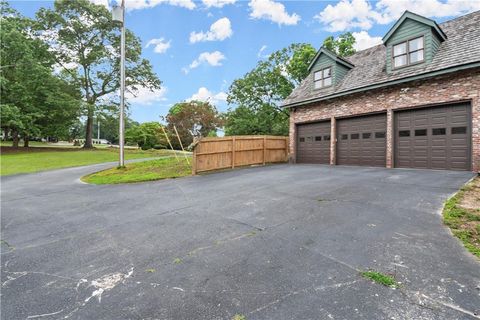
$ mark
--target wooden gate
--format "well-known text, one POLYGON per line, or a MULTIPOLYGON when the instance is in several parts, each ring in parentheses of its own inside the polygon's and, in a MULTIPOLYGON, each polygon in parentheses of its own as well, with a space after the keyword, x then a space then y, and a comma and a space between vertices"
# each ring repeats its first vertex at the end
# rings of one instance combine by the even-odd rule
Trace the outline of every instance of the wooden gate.
POLYGON ((227 137, 210 137, 202 138, 195 147, 193 154, 193 158, 192 173, 195 174, 199 172, 223 169, 252 165, 264 165, 267 163, 286 162, 288 158, 288 146, 289 142, 288 137, 280 136, 229 136, 227 137))

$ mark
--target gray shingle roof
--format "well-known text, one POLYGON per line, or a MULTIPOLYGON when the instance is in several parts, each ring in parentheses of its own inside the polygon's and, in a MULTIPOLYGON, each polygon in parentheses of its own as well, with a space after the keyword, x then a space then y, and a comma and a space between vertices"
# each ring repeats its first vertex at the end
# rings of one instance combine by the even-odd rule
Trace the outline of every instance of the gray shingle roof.
POLYGON ((441 44, 431 63, 422 64, 415 68, 400 70, 390 74, 386 74, 386 47, 382 44, 360 51, 346 58, 350 62, 355 65, 340 82, 333 86, 320 91, 311 90, 312 86, 312 77, 307 77, 284 101, 284 106, 300 103, 304 101, 326 98, 331 95, 344 93, 370 86, 428 73, 475 62, 480 62, 480 10, 440 24, 441 28, 447 36, 447 40, 441 44))

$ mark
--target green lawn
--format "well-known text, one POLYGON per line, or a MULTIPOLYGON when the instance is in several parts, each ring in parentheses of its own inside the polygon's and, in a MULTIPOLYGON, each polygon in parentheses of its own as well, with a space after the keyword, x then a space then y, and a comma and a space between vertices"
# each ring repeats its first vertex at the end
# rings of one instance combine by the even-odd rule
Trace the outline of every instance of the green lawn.
POLYGON ((183 158, 178 159, 174 158, 168 158, 128 164, 123 168, 113 168, 95 173, 82 177, 82 181, 94 184, 112 184, 148 181, 170 178, 174 178, 186 176, 191 174, 191 165, 183 158))
POLYGON ((449 199, 445 204, 443 211, 444 223, 451 229, 453 234, 462 242, 465 248, 480 259, 480 177, 477 177, 472 181, 461 189, 458 193, 449 199))
MULTIPOLYGON (((44 150, 48 148, 42 148, 41 152, 34 149, 24 150, 21 147, 18 152, 13 152, 9 151, 3 152, 0 156, 0 175, 9 175, 21 173, 28 173, 61 168, 80 166, 105 162, 117 161, 119 157, 117 149, 85 150, 74 149, 70 150, 66 149, 58 150, 61 148, 52 148, 52 151, 44 150)), ((146 151, 140 150, 125 150, 125 159, 135 159, 173 155, 173 152, 168 150, 150 150, 146 151)))

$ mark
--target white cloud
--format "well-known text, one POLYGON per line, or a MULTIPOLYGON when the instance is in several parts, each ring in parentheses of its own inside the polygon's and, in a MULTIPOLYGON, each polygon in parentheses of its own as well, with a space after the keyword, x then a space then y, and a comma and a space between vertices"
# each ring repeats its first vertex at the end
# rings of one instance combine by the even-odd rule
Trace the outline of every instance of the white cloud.
POLYGON ((163 38, 158 38, 160 39, 152 39, 148 41, 145 48, 147 48, 152 45, 154 46, 154 52, 159 53, 165 53, 171 46, 171 40, 167 41, 163 38))
POLYGON ((219 51, 215 51, 210 53, 208 52, 204 52, 200 54, 198 58, 193 61, 188 67, 189 68, 184 68, 182 69, 185 74, 186 74, 192 69, 196 68, 202 64, 207 64, 213 66, 220 66, 222 65, 221 61, 227 58, 219 51))
POLYGON ((91 0, 89 1, 96 5, 102 5, 106 7, 107 8, 109 8, 109 5, 108 0, 91 0))
POLYGON ((259 50, 257 54, 257 57, 260 58, 264 58, 267 56, 263 54, 266 49, 267 49, 267 45, 262 45, 262 46, 259 50))
POLYGON ((343 0, 333 5, 329 4, 320 12, 313 17, 324 25, 327 30, 332 32, 349 30, 354 29, 368 30, 375 24, 388 24, 398 19, 403 13, 406 10, 428 17, 435 17, 437 18, 455 16, 478 10, 480 10, 480 1, 458 0, 379 0, 373 8, 367 0, 343 0))
POLYGON ((283 4, 276 2, 272 0, 250 0, 249 6, 251 9, 250 17, 256 19, 263 19, 270 20, 281 25, 283 24, 288 25, 295 25, 302 19, 299 15, 295 13, 289 15, 283 4))
POLYGON ((382 20, 378 23, 388 23, 394 21, 400 17, 406 9, 407 10, 428 17, 435 17, 439 18, 444 17, 448 17, 460 15, 475 11, 480 9, 480 1, 468 0, 448 0, 446 1, 434 0, 381 0, 375 5, 377 11, 381 14, 382 20))
POLYGON ((359 28, 363 30, 367 30, 371 28, 373 24, 373 16, 378 15, 374 11, 369 3, 365 0, 343 0, 334 5, 329 4, 318 14, 313 17, 325 25, 327 30, 332 32, 341 31, 354 28, 359 28))
POLYGON ((125 95, 126 100, 130 103, 144 105, 152 105, 152 104, 168 100, 165 96, 167 92, 167 87, 162 87, 153 91, 153 92, 149 89, 144 87, 140 87, 135 91, 131 92, 127 91, 125 95))
MULTIPOLYGON (((127 10, 131 10, 151 8, 161 4, 168 4, 173 6, 177 6, 185 8, 192 10, 196 7, 195 3, 191 0, 126 0, 125 2, 127 10)), ((99 1, 101 0, 94 0, 99 1)))
POLYGON ((354 45, 355 50, 359 51, 362 50, 369 48, 382 43, 382 37, 373 37, 369 35, 367 31, 362 31, 358 32, 353 32, 352 34, 356 41, 354 45))
POLYGON ((227 94, 225 92, 213 93, 210 91, 205 87, 200 87, 197 92, 193 94, 190 98, 187 99, 187 101, 196 100, 207 102, 207 101, 213 104, 215 104, 219 102, 225 102, 227 98, 227 94))
POLYGON ((220 19, 215 22, 210 26, 210 30, 206 32, 191 32, 190 37, 190 43, 193 43, 205 41, 221 41, 232 36, 233 32, 231 28, 231 21, 225 17, 220 19))
POLYGON ((72 70, 78 69, 79 65, 77 62, 70 62, 62 65, 58 64, 53 65, 53 72, 56 74, 58 74, 65 69, 72 70))
POLYGON ((235 0, 202 0, 203 3, 207 8, 212 7, 220 8, 226 5, 233 4, 237 1, 235 0))

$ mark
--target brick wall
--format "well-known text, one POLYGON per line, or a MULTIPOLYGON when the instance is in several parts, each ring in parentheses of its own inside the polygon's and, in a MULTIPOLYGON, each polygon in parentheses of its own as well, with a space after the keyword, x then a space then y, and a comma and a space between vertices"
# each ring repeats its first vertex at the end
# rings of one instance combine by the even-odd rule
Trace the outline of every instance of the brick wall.
MULTIPOLYGON (((295 137, 295 124, 305 122, 329 119, 333 118, 364 114, 381 111, 387 111, 387 167, 393 167, 393 111, 397 109, 426 106, 451 102, 470 100, 472 108, 472 163, 473 171, 480 172, 480 67, 447 75, 435 77, 425 80, 414 81, 386 88, 368 91, 300 107, 295 110, 291 110, 290 121, 290 152, 293 160, 295 156, 296 144, 295 137)), ((331 150, 335 151, 335 139, 331 139, 331 150)), ((331 164, 335 163, 335 152, 331 152, 331 164)))

